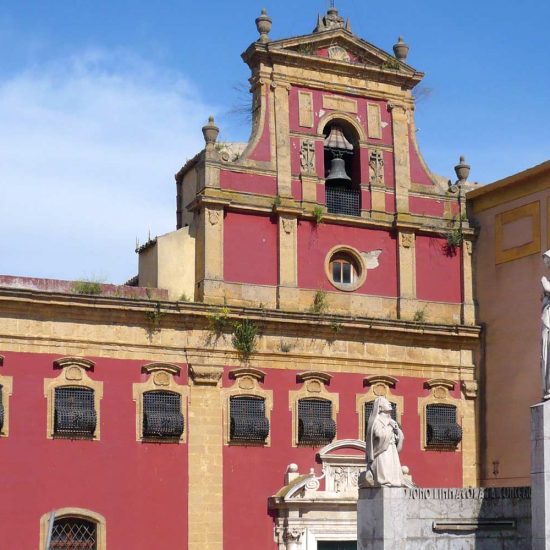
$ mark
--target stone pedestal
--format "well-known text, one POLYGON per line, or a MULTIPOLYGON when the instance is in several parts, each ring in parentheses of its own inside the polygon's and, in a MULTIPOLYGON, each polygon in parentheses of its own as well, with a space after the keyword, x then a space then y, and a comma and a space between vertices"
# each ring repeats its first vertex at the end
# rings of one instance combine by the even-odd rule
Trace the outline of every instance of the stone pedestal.
POLYGON ((537 550, 550 550, 550 401, 546 401, 531 407, 531 480, 532 494, 531 498, 532 516, 532 549, 537 550))
POLYGON ((358 523, 358 537, 357 550, 407 550, 407 536, 406 527, 407 515, 405 493, 405 489, 399 488, 379 487, 375 488, 360 488, 357 513, 358 523))

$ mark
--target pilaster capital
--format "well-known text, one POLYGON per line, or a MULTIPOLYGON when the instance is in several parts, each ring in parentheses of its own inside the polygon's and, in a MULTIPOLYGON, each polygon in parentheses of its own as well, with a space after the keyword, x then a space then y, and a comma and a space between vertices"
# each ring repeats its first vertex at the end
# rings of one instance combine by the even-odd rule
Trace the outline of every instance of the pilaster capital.
POLYGON ((463 380, 461 383, 461 387, 464 397, 468 399, 475 399, 478 394, 478 385, 477 381, 473 380, 463 380))
POLYGON ((191 380, 195 386, 216 386, 221 378, 223 371, 223 366, 215 365, 199 365, 195 364, 189 366, 189 375, 191 380))
POLYGON ((280 89, 284 89, 288 92, 289 92, 291 88, 291 84, 289 82, 282 80, 273 80, 271 83, 271 87, 274 91, 278 88, 280 89))

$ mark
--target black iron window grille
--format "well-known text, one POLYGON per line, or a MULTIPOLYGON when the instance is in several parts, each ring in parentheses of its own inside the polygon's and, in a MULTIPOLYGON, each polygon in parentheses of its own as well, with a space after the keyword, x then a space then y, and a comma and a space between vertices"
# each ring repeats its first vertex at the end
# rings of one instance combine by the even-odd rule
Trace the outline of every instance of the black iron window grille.
POLYGON ((179 440, 184 430, 184 419, 181 409, 181 396, 176 393, 164 391, 151 391, 143 394, 143 438, 179 440))
POLYGON ((55 389, 54 416, 54 437, 77 438, 93 438, 95 432, 97 421, 97 417, 94 405, 94 390, 88 388, 76 387, 63 387, 55 389))
POLYGON ((97 550, 97 525, 93 522, 79 518, 62 518, 55 521, 53 526, 50 544, 48 550, 97 550))
MULTIPOLYGON (((369 419, 374 407, 374 400, 365 403, 364 409, 365 421, 365 435, 366 437, 368 423, 369 419)), ((396 403, 390 402, 392 408, 391 415, 392 419, 397 422, 397 407, 396 403)))
POLYGON ((265 399, 248 396, 235 396, 230 398, 230 440, 233 442, 264 443, 269 434, 269 421, 265 414, 265 399))
POLYGON ((336 434, 336 425, 332 417, 332 402, 327 400, 317 399, 300 399, 298 402, 298 443, 305 445, 322 445, 330 443, 334 438, 336 434))
POLYGON ((0 432, 2 431, 4 424, 4 414, 3 395, 3 387, 4 386, 0 385, 0 432))
POLYGON ((327 209, 329 213, 353 216, 361 216, 360 205, 360 191, 355 189, 351 189, 341 186, 333 186, 328 184, 325 186, 326 196, 326 201, 327 209))
POLYGON ((439 404, 432 404, 426 406, 426 446, 431 449, 438 450, 455 450, 462 439, 462 427, 457 423, 456 416, 456 407, 453 405, 439 404))

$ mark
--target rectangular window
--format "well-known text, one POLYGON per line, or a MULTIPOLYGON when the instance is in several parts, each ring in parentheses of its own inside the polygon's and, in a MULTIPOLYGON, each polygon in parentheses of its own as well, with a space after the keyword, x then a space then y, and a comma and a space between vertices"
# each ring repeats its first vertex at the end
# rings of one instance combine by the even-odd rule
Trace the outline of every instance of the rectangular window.
POLYGON ((336 434, 336 425, 332 417, 332 402, 327 400, 317 399, 300 399, 298 402, 298 444, 311 445, 315 446, 328 444, 333 440, 336 434))
POLYGON ((88 388, 78 387, 61 387, 55 389, 54 416, 54 437, 77 438, 93 438, 95 432, 97 421, 96 412, 94 406, 94 390, 88 388))
POLYGON ((269 421, 265 414, 265 399, 248 396, 235 396, 230 398, 230 442, 249 442, 264 443, 269 434, 269 421))
POLYGON ((184 419, 181 409, 181 396, 176 393, 164 391, 151 391, 143 394, 143 437, 155 439, 174 439, 179 440, 184 430, 184 419))
POLYGON ((453 405, 439 404, 432 404, 426 406, 426 447, 435 450, 455 450, 462 438, 462 431, 461 427, 456 420, 456 407, 453 405))
POLYGON ((333 271, 333 281, 337 282, 341 282, 342 275, 341 272, 341 268, 342 264, 336 261, 332 263, 333 271))
POLYGON ((343 269, 342 278, 342 283, 351 283, 352 281, 352 273, 351 264, 346 262, 342 262, 342 271, 343 269))

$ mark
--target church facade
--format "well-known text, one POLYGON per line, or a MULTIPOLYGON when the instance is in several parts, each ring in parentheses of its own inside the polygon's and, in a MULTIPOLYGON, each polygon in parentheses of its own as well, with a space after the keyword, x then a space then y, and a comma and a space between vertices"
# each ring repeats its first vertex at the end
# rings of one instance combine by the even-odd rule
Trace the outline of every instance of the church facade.
POLYGON ((453 186, 427 168, 416 142, 413 90, 424 75, 407 64, 408 45, 400 38, 392 55, 357 37, 334 7, 318 20, 313 33, 281 40, 270 39, 271 20, 264 12, 256 21, 259 37, 241 56, 251 69, 253 128, 248 144, 220 143, 214 117, 202 128, 206 147, 177 172, 176 231, 151 240, 139 248, 139 273, 130 286, 88 285, 10 277, 0 278, 0 397, 0 470, 5 480, 0 508, 0 538, 7 548, 64 548, 67 539, 89 544, 78 548, 287 549, 322 550, 354 544, 357 477, 364 464, 365 424, 375 397, 386 396, 407 438, 401 458, 419 487, 477 486, 479 466, 477 414, 480 330, 475 317, 472 276, 472 244, 476 234, 467 220, 464 196, 468 167, 462 159, 456 167, 458 182, 453 186))

